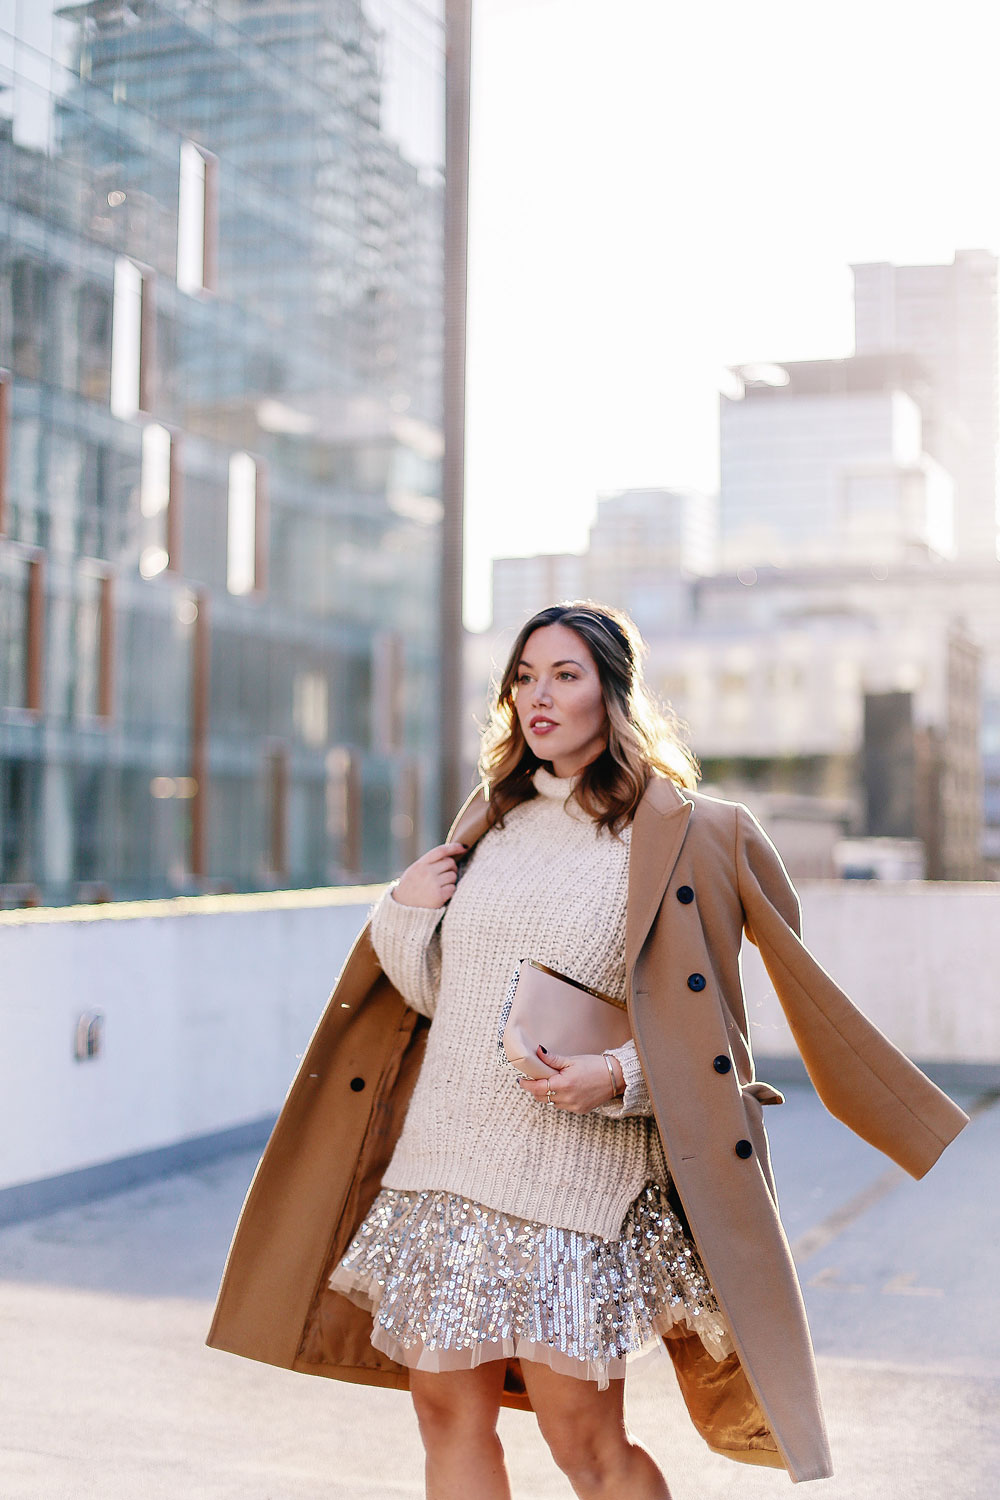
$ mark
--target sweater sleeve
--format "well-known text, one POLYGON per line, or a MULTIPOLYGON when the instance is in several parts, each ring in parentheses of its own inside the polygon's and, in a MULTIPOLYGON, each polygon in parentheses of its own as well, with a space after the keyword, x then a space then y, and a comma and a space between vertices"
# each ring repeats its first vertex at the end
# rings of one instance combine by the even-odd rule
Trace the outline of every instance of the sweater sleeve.
POLYGON ((393 898, 394 882, 376 904, 371 917, 371 938, 378 960, 387 976, 409 1006, 431 1019, 436 1009, 440 983, 441 965, 440 923, 446 908, 409 907, 398 902, 393 898))
POLYGON ((625 1083, 624 1095, 610 1101, 593 1112, 612 1118, 623 1118, 629 1116, 647 1116, 653 1113, 652 1106, 634 1041, 630 1039, 620 1047, 607 1049, 609 1055, 617 1059, 622 1067, 625 1083))

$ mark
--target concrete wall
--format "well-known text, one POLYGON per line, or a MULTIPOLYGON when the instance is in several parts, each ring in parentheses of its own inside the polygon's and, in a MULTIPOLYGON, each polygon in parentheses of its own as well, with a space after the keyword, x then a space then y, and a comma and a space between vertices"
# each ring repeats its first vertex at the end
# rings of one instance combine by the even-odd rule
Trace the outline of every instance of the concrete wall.
MULTIPOLYGON (((993 883, 826 881, 798 883, 803 907, 803 938, 810 950, 863 1011, 906 1053, 946 1078, 959 1065, 968 1070, 970 1081, 976 1076, 1000 1080, 1000 887, 993 883)), ((745 943, 743 965, 755 1054, 779 1058, 795 1056, 794 1044, 755 948, 745 943)))
POLYGON ((0 1189, 229 1130, 275 1114, 347 951, 381 887, 242 896, 197 898, 0 914, 0 1012, 4 1042, 0 1052, 0 1189), (79 1017, 95 1009, 105 1016, 102 1055, 86 1061, 74 1060, 74 1040, 79 1017))
MULTIPOLYGON (((101 1190, 122 1182, 101 1165, 154 1153, 153 1164, 185 1159, 161 1153, 210 1139, 240 1141, 265 1135, 346 953, 380 887, 178 900, 0 914, 0 1192, 25 1212, 70 1191, 18 1194, 16 1185, 61 1182, 72 1173, 101 1190), (104 1014, 103 1052, 93 1060, 75 1061, 73 1049, 78 1018, 93 1009, 104 1014)), ((1000 1078, 1000 1009, 995 996, 1000 970, 1000 890, 996 885, 824 882, 803 886, 804 925, 808 945, 854 999, 896 1043, 920 1062, 990 1068, 1000 1078)), ((747 950, 745 970, 756 1052, 778 1063, 795 1055, 793 1046, 755 951, 747 950)))

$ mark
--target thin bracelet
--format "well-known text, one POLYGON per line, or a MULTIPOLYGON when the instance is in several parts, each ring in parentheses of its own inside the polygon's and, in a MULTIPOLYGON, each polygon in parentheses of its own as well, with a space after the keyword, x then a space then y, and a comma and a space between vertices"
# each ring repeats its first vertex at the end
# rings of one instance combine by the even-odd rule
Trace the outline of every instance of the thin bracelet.
POLYGON ((617 1080, 610 1055, 605 1050, 602 1054, 607 1064, 612 1083, 612 1102, 616 1099, 624 1097, 624 1090, 620 1095, 617 1087, 617 1080))

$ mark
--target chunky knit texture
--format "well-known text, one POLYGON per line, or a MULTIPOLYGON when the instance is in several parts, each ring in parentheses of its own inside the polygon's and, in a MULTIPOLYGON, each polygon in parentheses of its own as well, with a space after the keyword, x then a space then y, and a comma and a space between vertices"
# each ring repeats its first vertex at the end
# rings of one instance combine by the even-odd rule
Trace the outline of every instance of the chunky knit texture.
POLYGON ((526 1219, 613 1239, 630 1207, 648 1181, 666 1182, 666 1167, 633 1043, 617 1050, 628 1084, 625 1100, 579 1116, 534 1100, 519 1087, 515 1075, 496 1061, 497 1022, 512 971, 519 958, 533 958, 617 997, 625 996, 624 937, 630 827, 619 838, 599 828, 570 795, 574 782, 538 769, 534 784, 539 795, 509 812, 502 827, 487 831, 464 863, 454 896, 443 910, 402 906, 388 891, 373 912, 372 939, 383 969, 410 1005, 433 1019, 424 1060, 401 1135, 382 1183, 387 1187, 408 1190, 445 1190, 526 1219))

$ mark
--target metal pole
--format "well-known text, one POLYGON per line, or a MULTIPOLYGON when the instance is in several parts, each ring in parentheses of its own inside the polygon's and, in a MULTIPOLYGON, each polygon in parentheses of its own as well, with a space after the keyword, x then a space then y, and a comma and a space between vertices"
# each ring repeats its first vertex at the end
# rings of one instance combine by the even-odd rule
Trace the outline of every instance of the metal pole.
POLYGON ((444 259, 444 352, 443 393, 444 457, 442 484, 443 517, 441 547, 439 693, 441 744, 438 819, 443 835, 467 791, 462 772, 463 652, 463 550, 466 338, 471 41, 471 0, 446 0, 446 165, 444 259))

